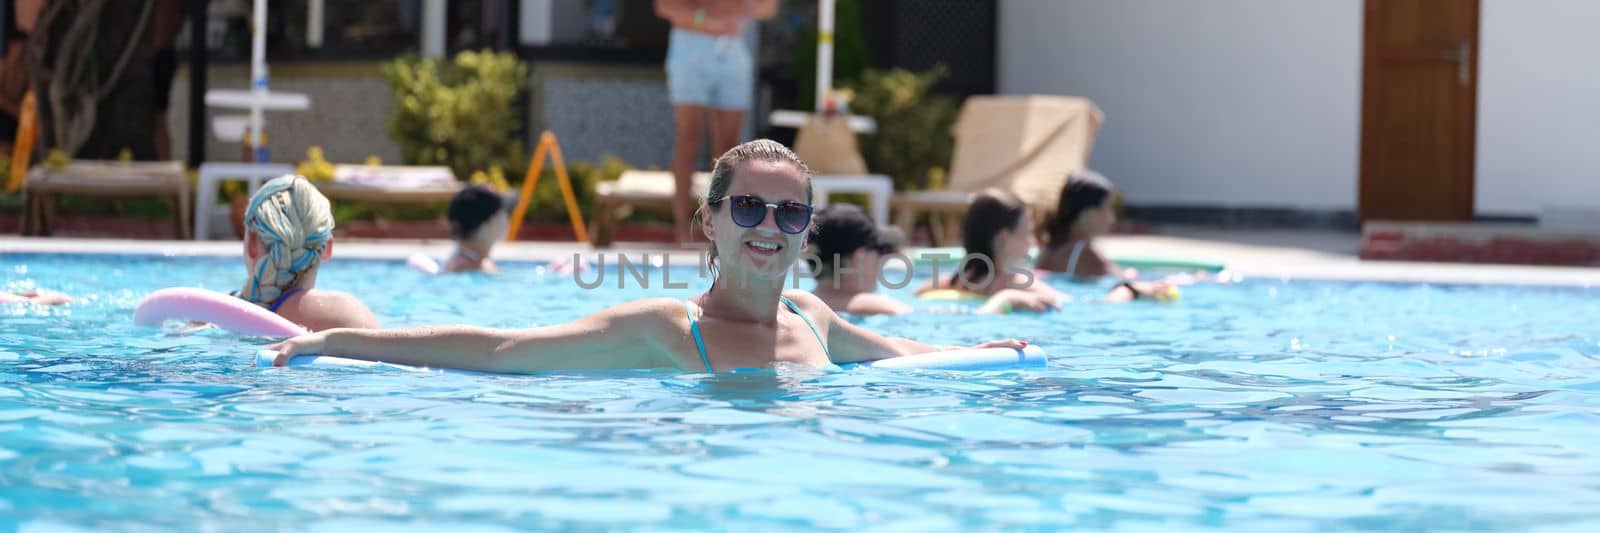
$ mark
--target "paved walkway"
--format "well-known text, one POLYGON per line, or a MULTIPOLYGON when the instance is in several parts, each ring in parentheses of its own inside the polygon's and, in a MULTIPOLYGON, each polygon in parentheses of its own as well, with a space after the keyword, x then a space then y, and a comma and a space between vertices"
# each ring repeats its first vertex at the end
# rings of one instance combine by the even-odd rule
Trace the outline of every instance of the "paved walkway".
POLYGON ((1580 286, 1587 287, 1600 286, 1600 268, 1558 267, 1386 261, 1363 261, 1357 257, 1359 235, 1352 233, 1322 232, 1314 231, 1182 229, 1166 229, 1167 235, 1121 236, 1104 239, 1103 250, 1110 255, 1130 255, 1204 259, 1222 262, 1232 271, 1248 278, 1356 280, 1431 283, 1475 283, 1580 286))

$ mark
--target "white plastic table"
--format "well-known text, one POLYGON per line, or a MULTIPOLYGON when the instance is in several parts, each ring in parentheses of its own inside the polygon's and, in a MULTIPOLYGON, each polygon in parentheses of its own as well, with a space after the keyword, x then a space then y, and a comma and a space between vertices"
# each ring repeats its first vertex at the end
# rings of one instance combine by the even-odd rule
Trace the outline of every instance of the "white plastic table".
POLYGON ((196 196, 193 238, 197 240, 208 240, 212 212, 218 201, 218 192, 222 181, 232 179, 237 180, 242 179, 248 181, 247 194, 252 194, 267 180, 294 172, 294 167, 288 164, 220 162, 202 164, 199 173, 196 196))
POLYGON ((219 139, 228 142, 238 142, 244 139, 246 133, 251 131, 252 122, 256 128, 265 128, 264 111, 284 111, 305 110, 310 108, 309 95, 298 93, 229 89, 212 89, 205 94, 205 105, 212 107, 249 110, 249 115, 219 115, 213 117, 213 131, 219 139))
MULTIPOLYGON (((869 175, 818 174, 813 176, 813 187, 816 197, 813 203, 816 209, 820 209, 828 205, 828 195, 835 192, 867 194, 869 198, 871 215, 879 226, 886 226, 889 222, 889 207, 890 199, 893 194, 893 183, 889 176, 873 174, 869 175)), ((769 116, 770 122, 776 126, 799 128, 804 126, 812 114, 808 112, 788 110, 775 110, 769 116)), ((871 133, 875 131, 876 122, 870 117, 851 115, 847 120, 850 129, 857 133, 871 133)))
POLYGON ((274 92, 258 92, 250 90, 226 89, 214 89, 206 92, 205 101, 207 106, 241 109, 250 109, 257 105, 263 110, 277 111, 282 110, 305 110, 310 108, 310 100, 307 95, 300 93, 274 92))
MULTIPOLYGON (((790 110, 773 110, 769 116, 769 122, 775 126, 794 128, 802 128, 813 114, 809 112, 790 110)), ((875 133, 876 121, 870 117, 857 115, 849 115, 846 120, 850 129, 857 133, 875 133)))
POLYGON ((828 205, 829 193, 863 193, 869 196, 870 214, 878 226, 887 226, 889 222, 889 209, 890 199, 893 194, 893 183, 888 175, 854 175, 820 174, 813 177, 812 184, 815 195, 813 202, 815 208, 820 209, 828 205))

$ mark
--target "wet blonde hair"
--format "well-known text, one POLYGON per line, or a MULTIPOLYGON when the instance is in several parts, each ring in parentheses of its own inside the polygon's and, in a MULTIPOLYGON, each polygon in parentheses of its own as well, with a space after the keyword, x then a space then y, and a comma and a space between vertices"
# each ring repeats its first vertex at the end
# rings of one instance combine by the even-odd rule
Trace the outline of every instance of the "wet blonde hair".
POLYGON ((306 178, 286 174, 267 182, 253 195, 245 212, 244 223, 245 231, 254 233, 267 251, 249 267, 249 276, 239 294, 244 300, 263 306, 270 306, 288 289, 297 285, 304 274, 316 268, 332 236, 334 222, 329 202, 306 178))

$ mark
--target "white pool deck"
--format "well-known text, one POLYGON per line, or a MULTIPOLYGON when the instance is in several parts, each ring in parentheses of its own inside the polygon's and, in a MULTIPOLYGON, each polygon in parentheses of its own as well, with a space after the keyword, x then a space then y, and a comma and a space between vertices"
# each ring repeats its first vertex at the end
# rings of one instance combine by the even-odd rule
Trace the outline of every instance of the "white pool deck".
MULTIPOLYGON (((1361 261, 1356 255, 1359 236, 1353 233, 1276 230, 1227 230, 1176 227, 1163 229, 1162 235, 1116 236, 1103 238, 1098 244, 1107 254, 1208 260, 1225 263, 1229 270, 1247 279, 1383 281, 1454 284, 1502 284, 1589 287, 1600 286, 1600 268, 1555 267, 1376 261, 1361 261)), ((108 239, 40 238, 0 236, 0 260, 8 253, 154 254, 180 256, 230 256, 239 254, 241 245, 238 241, 163 241, 108 239)), ((493 256, 500 261, 546 261, 571 257, 576 251, 593 261, 596 253, 605 253, 607 263, 615 262, 618 254, 626 254, 631 262, 641 262, 648 253, 653 263, 665 254, 674 265, 698 265, 699 255, 691 251, 673 251, 654 245, 625 243, 600 251, 571 242, 517 242, 498 245, 493 256)), ((340 240, 335 242, 335 256, 374 259, 401 259, 418 252, 440 258, 452 248, 448 241, 388 240, 340 240)))

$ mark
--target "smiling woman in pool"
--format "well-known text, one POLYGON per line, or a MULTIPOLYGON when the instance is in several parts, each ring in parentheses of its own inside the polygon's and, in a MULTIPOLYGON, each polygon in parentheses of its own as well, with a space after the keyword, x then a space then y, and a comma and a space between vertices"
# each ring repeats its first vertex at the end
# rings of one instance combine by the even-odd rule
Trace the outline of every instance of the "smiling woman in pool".
MULTIPOLYGON (((891 340, 847 322, 815 296, 802 291, 782 291, 786 277, 801 252, 810 223, 812 191, 809 170, 791 150, 771 140, 755 140, 737 146, 717 159, 708 193, 700 208, 705 215, 703 230, 711 244, 714 282, 708 291, 687 301, 663 298, 643 299, 615 306, 566 324, 539 328, 510 330, 463 326, 417 327, 391 330, 337 329, 301 336, 276 345, 275 365, 284 365, 296 354, 318 354, 412 365, 499 372, 673 367, 686 370, 723 370, 793 363, 815 367, 874 360, 938 350, 933 346, 898 339, 891 340)), ((977 347, 1023 347, 1025 342, 1006 340, 984 343, 977 347)))

